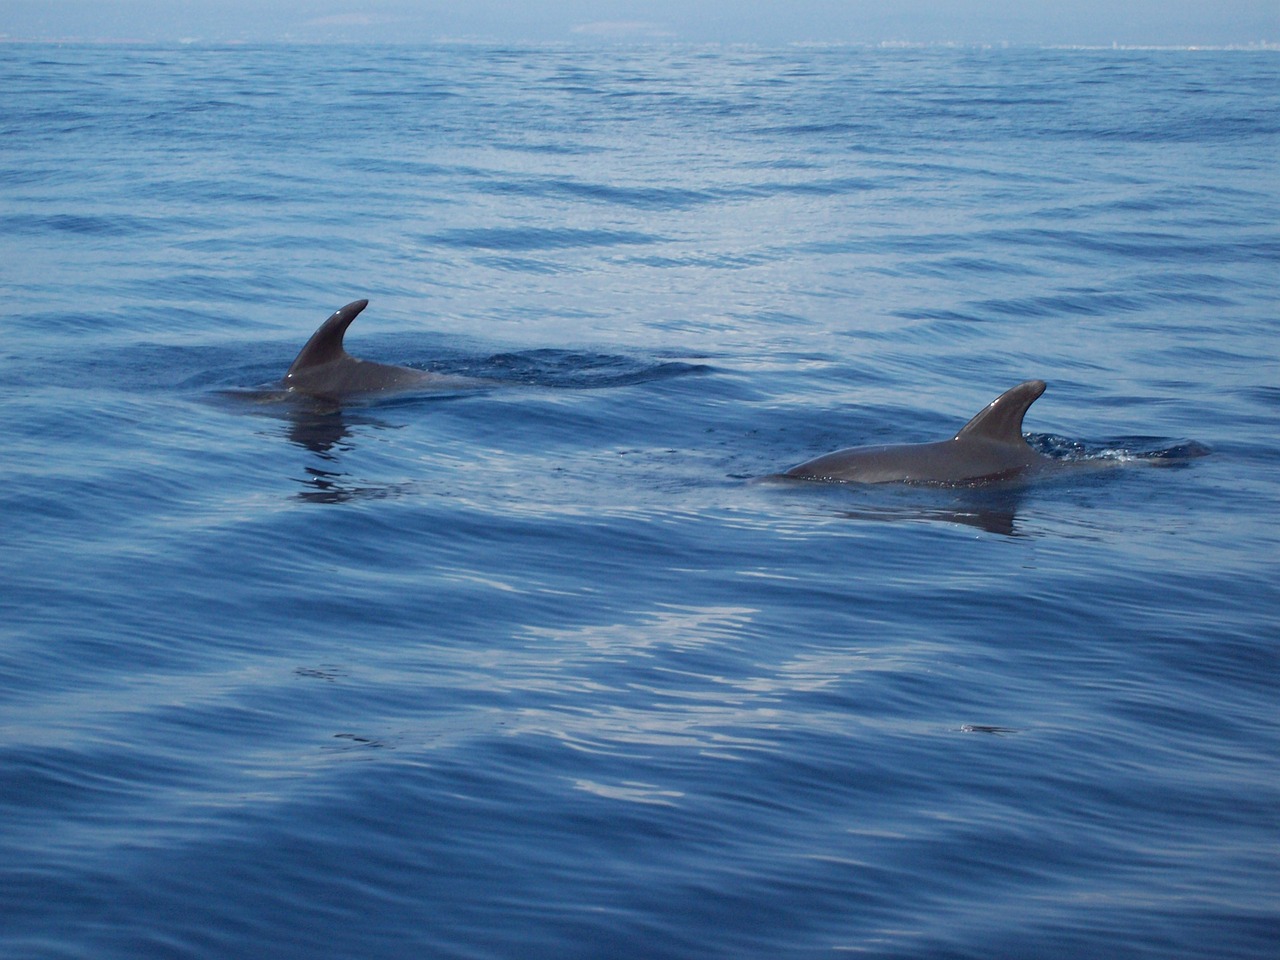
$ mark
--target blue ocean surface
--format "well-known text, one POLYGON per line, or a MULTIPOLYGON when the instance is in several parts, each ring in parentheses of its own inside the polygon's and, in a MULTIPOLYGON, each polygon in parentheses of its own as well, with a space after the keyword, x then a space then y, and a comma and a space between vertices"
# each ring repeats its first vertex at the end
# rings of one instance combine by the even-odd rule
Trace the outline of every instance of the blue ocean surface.
POLYGON ((1273 958, 1280 946, 1280 60, 1275 51, 487 46, 79 46, 0 44, 0 411, 0 958, 130 958, 1273 958), (1011 385, 1047 380, 1023 427, 1039 451, 1096 465, 1027 483, 939 486, 783 482, 769 476, 842 446, 944 439, 1011 385), (325 316, 358 297, 372 301, 346 336, 356 356, 487 381, 479 388, 308 402, 267 392, 325 316))

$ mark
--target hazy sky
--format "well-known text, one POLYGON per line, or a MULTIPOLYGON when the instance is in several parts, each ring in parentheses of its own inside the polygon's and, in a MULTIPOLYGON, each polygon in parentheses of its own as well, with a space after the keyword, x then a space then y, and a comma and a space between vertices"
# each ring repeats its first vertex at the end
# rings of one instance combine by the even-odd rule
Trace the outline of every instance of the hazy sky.
POLYGON ((0 0, 0 36, 11 39, 182 40, 430 41, 444 39, 488 39, 508 41, 663 40, 694 42, 979 42, 998 43, 1210 45, 1280 42, 1280 0, 629 0, 287 0, 0 0))

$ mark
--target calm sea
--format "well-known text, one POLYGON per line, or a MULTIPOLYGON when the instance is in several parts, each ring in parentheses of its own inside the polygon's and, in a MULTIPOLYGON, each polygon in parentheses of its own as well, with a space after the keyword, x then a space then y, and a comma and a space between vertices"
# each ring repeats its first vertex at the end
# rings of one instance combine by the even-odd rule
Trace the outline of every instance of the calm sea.
POLYGON ((0 410, 0 957, 17 958, 698 958, 1272 958, 1280 941, 1280 59, 1275 52, 804 48, 114 47, 0 45, 0 410), (939 489, 766 482, 757 479, 843 445, 943 439, 1004 389, 1031 377, 1050 383, 1024 424, 1034 443, 1118 464, 1015 489, 939 489), (347 336, 353 354, 497 381, 485 390, 322 407, 255 403, 234 391, 276 381, 321 319, 361 296, 372 303, 347 336))

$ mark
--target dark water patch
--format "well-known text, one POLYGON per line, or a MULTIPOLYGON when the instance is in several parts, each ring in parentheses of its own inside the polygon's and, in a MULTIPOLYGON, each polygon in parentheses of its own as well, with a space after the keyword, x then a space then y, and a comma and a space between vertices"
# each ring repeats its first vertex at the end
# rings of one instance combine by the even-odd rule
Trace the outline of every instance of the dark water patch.
POLYGON ((1256 384, 1242 388, 1249 399, 1266 407, 1280 411, 1280 386, 1274 386, 1266 384, 1256 384))
POLYGON ((62 214, 10 214, 0 218, 0 230, 17 235, 66 234, 85 237, 117 237, 148 234, 158 232, 162 227, 156 219, 125 214, 93 215, 60 213, 62 214))

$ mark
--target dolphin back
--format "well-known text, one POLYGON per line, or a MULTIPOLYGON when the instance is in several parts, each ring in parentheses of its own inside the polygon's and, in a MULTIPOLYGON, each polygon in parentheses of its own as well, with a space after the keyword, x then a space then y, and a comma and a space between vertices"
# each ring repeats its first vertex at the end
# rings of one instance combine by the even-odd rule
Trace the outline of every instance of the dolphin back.
POLYGON ((351 323, 368 305, 368 299, 362 299, 350 303, 336 311, 318 328, 301 350, 286 373, 286 379, 308 368, 324 365, 341 359, 346 356, 343 344, 344 334, 351 323))
POLYGON ((360 359, 347 353, 343 344, 344 335, 351 323, 368 306, 368 300, 362 299, 348 304, 332 314, 314 333, 299 353, 280 383, 287 392, 333 400, 354 395, 387 393, 392 391, 445 390, 475 389, 490 383, 475 378, 437 374, 413 368, 360 359))
POLYGON ((1030 405, 1043 394, 1046 388, 1045 381, 1031 380, 1022 383, 1003 393, 975 416, 956 434, 954 440, 979 440, 1024 446, 1025 441, 1022 435, 1023 420, 1030 405))
POLYGON ((969 483, 1012 478, 1045 459, 1026 443, 1021 432, 1023 419, 1028 408, 1047 389, 1044 381, 1034 380, 1022 383, 1005 392, 975 416, 950 440, 926 443, 849 448, 819 457, 787 470, 784 475, 797 478, 851 481, 869 483, 902 482, 940 484, 969 483))

